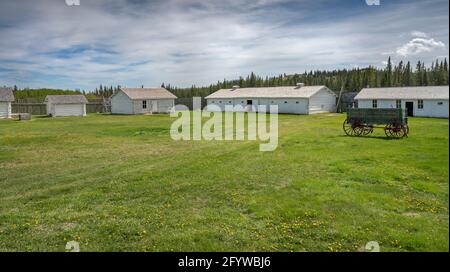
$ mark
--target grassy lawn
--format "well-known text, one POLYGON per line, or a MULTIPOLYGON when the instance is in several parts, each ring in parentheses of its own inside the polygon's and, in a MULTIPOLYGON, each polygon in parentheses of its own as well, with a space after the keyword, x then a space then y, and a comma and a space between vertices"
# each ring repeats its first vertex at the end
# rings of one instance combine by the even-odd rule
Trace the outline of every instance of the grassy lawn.
POLYGON ((125 116, 91 115, 85 118, 35 118, 29 122, 0 120, 0 251, 64 251, 66 242, 73 240, 80 242, 82 251, 359 251, 370 241, 379 241, 382 251, 449 251, 448 191, 449 121, 445 119, 424 119, 414 118, 410 119, 411 137, 403 140, 386 140, 383 130, 377 130, 373 136, 357 138, 344 136, 342 129, 343 115, 323 115, 310 116, 279 116, 279 148, 274 152, 259 152, 259 142, 245 141, 194 141, 175 142, 169 138, 170 125, 174 120, 167 116, 125 116))

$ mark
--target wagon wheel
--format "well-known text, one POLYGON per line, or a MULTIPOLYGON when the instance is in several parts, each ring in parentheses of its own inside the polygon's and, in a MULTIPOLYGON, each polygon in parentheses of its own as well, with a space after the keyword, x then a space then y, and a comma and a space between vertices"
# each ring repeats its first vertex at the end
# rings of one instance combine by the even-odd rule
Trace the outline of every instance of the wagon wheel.
POLYGON ((364 128, 358 120, 354 120, 350 119, 351 120, 346 119, 343 124, 343 128, 345 132, 348 136, 360 136, 363 132, 364 128))
POLYGON ((363 136, 366 136, 372 133, 373 133, 374 129, 373 130, 373 126, 364 126, 362 133, 363 136))
POLYGON ((408 124, 404 125, 405 131, 405 136, 403 137, 408 137, 409 135, 410 130, 408 125, 406 125, 408 124))
POLYGON ((385 126, 385 132, 386 136, 394 138, 402 138, 408 135, 408 128, 403 125, 398 123, 399 122, 392 122, 385 126))

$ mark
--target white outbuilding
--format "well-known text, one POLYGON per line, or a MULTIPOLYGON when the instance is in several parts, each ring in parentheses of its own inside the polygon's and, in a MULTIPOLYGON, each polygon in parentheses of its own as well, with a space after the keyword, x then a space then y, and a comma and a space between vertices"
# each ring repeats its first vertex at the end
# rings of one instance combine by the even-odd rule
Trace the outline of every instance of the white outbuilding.
POLYGON ((86 116, 86 105, 88 102, 84 95, 48 95, 45 99, 44 103, 46 104, 47 114, 53 117, 76 116, 86 116))
POLYGON ((0 118, 10 118, 11 116, 12 109, 11 104, 15 100, 12 89, 6 88, 0 88, 0 118))
POLYGON ((111 96, 111 112, 114 114, 126 114, 131 115, 138 114, 161 113, 169 113, 175 105, 175 100, 177 97, 164 88, 121 88, 120 90, 111 96))
POLYGON ((423 87, 401 87, 379 88, 364 88, 355 98, 358 102, 358 108, 401 108, 406 109, 408 116, 449 118, 449 86, 427 86, 423 87))
POLYGON ((257 112, 262 105, 269 113, 269 106, 274 105, 278 105, 278 112, 290 114, 310 114, 332 112, 336 112, 336 94, 325 86, 305 86, 301 82, 295 86, 271 87, 243 88, 235 86, 231 89, 222 89, 206 97, 208 110, 214 110, 210 105, 214 105, 221 109, 221 111, 225 111, 227 105, 234 106, 234 111, 241 109, 247 112, 257 112))

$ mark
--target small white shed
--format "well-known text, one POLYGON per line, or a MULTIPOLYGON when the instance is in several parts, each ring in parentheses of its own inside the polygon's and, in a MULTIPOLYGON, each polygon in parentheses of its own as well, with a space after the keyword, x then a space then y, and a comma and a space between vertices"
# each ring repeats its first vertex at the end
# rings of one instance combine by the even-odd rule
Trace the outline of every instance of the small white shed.
POLYGON ((12 89, 8 88, 0 88, 0 118, 11 118, 12 109, 11 104, 15 100, 12 89))
POLYGON ((401 108, 406 109, 408 116, 449 118, 449 86, 424 86, 422 87, 401 87, 379 88, 364 88, 355 98, 358 102, 358 108, 401 108))
POLYGON ((47 110, 47 114, 53 117, 74 116, 86 116, 86 105, 88 102, 84 95, 48 95, 45 99, 44 103, 46 104, 47 110))
POLYGON ((221 111, 225 111, 225 106, 229 105, 234 107, 243 109, 248 112, 257 112, 261 105, 265 107, 267 112, 269 112, 269 106, 274 105, 278 105, 278 112, 290 114, 312 114, 330 112, 336 112, 336 94, 325 86, 305 86, 301 82, 295 86, 272 87, 242 88, 236 86, 231 89, 222 89, 206 97, 209 111, 213 108, 209 105, 214 105, 221 109, 221 111))
POLYGON ((169 113, 175 105, 175 100, 177 97, 164 88, 121 88, 120 90, 111 96, 111 112, 114 114, 125 114, 132 115, 136 114, 159 113, 169 113))

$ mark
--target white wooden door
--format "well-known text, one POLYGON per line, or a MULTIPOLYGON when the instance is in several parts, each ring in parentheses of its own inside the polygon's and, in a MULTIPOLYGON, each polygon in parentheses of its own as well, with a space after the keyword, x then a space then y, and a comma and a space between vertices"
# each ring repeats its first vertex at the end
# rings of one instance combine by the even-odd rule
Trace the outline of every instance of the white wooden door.
POLYGON ((5 102, 0 102, 0 117, 9 117, 9 113, 10 111, 9 107, 9 103, 5 102))
POLYGON ((84 113, 83 106, 82 104, 65 104, 63 105, 55 105, 55 116, 83 116, 84 113))
POLYGON ((152 112, 158 112, 158 102, 154 100, 152 100, 152 112))

